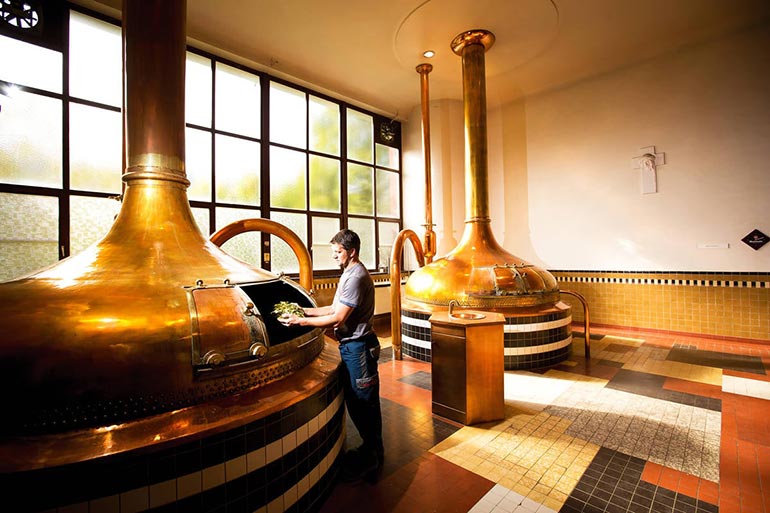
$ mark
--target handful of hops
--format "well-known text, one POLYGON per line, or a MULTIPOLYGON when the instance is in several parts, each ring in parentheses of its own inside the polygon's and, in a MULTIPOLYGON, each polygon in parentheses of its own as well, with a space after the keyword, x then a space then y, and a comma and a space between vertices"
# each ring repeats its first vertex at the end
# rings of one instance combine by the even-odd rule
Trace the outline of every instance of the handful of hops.
POLYGON ((292 314, 296 315, 298 317, 305 317, 304 310, 297 303, 286 301, 281 301, 275 304, 273 309, 272 314, 279 318, 285 316, 292 314))

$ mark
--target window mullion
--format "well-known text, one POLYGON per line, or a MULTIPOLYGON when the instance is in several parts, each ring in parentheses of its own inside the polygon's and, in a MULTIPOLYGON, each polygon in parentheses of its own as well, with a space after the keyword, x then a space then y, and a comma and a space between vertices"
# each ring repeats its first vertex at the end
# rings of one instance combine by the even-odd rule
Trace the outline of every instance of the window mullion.
MULTIPOLYGON (((261 110, 260 129, 261 140, 260 153, 261 158, 260 167, 260 210, 262 218, 272 218, 271 214, 270 197, 270 124, 270 80, 263 76, 260 80, 261 110)), ((272 251, 270 235, 262 231, 261 236, 261 245, 260 252, 262 269, 271 270, 272 256, 272 251)))

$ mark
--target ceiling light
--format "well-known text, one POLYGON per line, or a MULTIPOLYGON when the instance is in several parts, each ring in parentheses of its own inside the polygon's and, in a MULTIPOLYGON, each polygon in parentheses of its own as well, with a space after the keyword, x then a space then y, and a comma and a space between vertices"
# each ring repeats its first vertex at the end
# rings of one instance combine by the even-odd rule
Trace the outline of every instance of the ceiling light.
POLYGON ((427 50, 423 52, 423 56, 427 58, 431 58, 435 56, 435 51, 431 50, 427 50))

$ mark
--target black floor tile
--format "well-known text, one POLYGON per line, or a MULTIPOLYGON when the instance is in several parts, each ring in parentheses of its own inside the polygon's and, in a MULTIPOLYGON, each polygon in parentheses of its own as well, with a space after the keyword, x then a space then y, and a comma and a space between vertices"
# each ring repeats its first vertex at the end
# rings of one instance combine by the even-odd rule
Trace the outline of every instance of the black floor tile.
POLYGON ((423 371, 419 371, 412 374, 404 376, 397 380, 403 383, 408 384, 422 388, 426 390, 432 390, 432 384, 431 373, 423 371))
POLYGON ((678 345, 674 345, 667 356, 667 360, 731 370, 764 375, 766 374, 761 358, 754 356, 731 354, 713 351, 699 350, 690 346, 678 345))
POLYGON ((608 383, 605 388, 612 389, 686 405, 698 407, 715 411, 721 411, 721 400, 677 391, 665 390, 663 386, 667 378, 663 376, 627 370, 621 368, 608 383))
MULTIPOLYGON (((390 400, 381 398, 381 407, 383 423, 383 439, 385 450, 385 462, 382 475, 387 475, 399 469, 415 459, 457 431, 459 427, 445 422, 431 414, 408 408, 390 400)), ((346 420, 346 448, 351 449, 359 446, 362 441, 351 419, 347 415, 346 420)))
POLYGON ((598 452, 560 511, 562 513, 582 512, 627 513, 718 513, 718 506, 706 503, 685 495, 641 481, 641 476, 645 464, 644 460, 602 447, 598 452))

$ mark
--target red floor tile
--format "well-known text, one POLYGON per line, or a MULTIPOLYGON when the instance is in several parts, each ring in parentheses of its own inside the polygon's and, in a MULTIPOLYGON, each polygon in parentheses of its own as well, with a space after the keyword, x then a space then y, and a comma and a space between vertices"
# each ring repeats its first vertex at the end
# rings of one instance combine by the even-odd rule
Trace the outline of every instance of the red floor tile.
POLYGON ((678 493, 682 493, 688 496, 693 497, 697 497, 699 485, 701 480, 697 477, 686 473, 681 476, 678 486, 676 490, 678 493))
POLYGON ((699 500, 707 502, 711 504, 719 504, 719 484, 711 481, 701 479, 699 483, 697 496, 695 497, 699 500))
POLYGON ((651 484, 657 485, 659 483, 663 468, 661 465, 648 461, 645 465, 641 478, 645 481, 651 484))
MULTIPOLYGON (((770 401, 721 392, 722 387, 669 378, 663 383, 666 390, 722 400, 719 483, 703 479, 647 461, 641 477, 643 481, 719 506, 721 513, 770 513, 770 401)), ((339 483, 320 513, 345 513, 364 509, 374 513, 420 513, 430 511, 445 513, 467 513, 491 487, 493 483, 427 452, 410 454, 406 462, 375 484, 369 483, 353 486, 339 483)), ((399 380, 415 373, 430 372, 430 364, 405 357, 402 361, 384 361, 380 367, 382 382, 381 397, 420 413, 397 427, 406 434, 413 433, 425 426, 410 423, 431 423, 431 391, 399 380)), ((645 341, 645 345, 668 349, 678 343, 704 350, 760 357, 766 368, 770 368, 770 345, 720 340, 715 338, 617 330, 605 330, 601 332, 608 335, 635 336, 645 341)), ((619 369, 596 360, 588 361, 578 355, 570 360, 576 365, 559 366, 560 370, 612 380, 619 369)), ((725 375, 770 382, 766 376, 724 370, 725 375)), ((402 443, 409 445, 409 437, 405 436, 402 443)))
POLYGON ((323 506, 319 513, 345 513, 355 511, 363 511, 377 513, 422 513, 432 511, 446 513, 466 513, 494 486, 492 482, 430 453, 425 453, 416 460, 376 483, 338 484, 332 495, 323 506))
POLYGON ((706 384, 675 378, 666 378, 663 387, 664 389, 674 391, 718 399, 722 399, 722 391, 720 386, 706 384))

